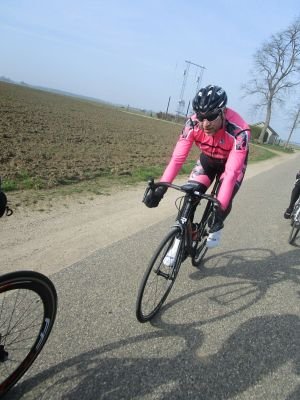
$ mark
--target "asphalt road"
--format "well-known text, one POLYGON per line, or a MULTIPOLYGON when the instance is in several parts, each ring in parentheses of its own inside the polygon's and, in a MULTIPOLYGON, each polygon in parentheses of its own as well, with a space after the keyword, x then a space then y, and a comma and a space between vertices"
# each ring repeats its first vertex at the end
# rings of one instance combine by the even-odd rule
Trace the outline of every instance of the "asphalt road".
POLYGON ((59 310, 54 330, 41 355, 20 383, 7 395, 7 399, 45 400, 52 399, 88 400, 103 399, 172 399, 296 400, 300 399, 300 237, 294 246, 288 245, 289 222, 283 219, 283 212, 287 205, 300 156, 246 181, 236 198, 232 212, 227 221, 220 248, 207 252, 204 267, 198 270, 187 260, 183 265, 174 287, 159 315, 152 323, 140 324, 135 317, 135 302, 139 283, 152 252, 172 223, 173 218, 169 218, 150 228, 126 238, 51 276, 57 288, 59 299, 59 310))

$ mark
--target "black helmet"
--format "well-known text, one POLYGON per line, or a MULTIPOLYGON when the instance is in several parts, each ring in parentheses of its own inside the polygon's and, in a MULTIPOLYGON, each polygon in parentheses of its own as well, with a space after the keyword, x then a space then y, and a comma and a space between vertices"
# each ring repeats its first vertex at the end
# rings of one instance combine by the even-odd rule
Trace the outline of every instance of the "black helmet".
POLYGON ((201 89, 194 98, 192 103, 193 109, 196 113, 208 113, 218 109, 222 109, 226 106, 227 102, 227 95, 225 91, 221 87, 213 85, 209 85, 206 87, 201 89))

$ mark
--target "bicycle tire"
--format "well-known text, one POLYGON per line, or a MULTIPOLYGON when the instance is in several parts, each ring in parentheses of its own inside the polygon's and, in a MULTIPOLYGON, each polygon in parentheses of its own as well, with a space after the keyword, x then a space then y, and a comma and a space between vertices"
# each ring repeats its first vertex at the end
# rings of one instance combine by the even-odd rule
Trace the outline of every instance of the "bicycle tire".
POLYGON ((200 266, 207 251, 206 243, 209 232, 208 222, 211 215, 212 215, 213 209, 213 205, 210 203, 206 209, 204 211, 203 215, 199 224, 198 233, 198 238, 194 245, 194 256, 193 256, 191 261, 193 266, 198 267, 200 266))
POLYGON ((300 229, 300 228, 297 223, 297 227, 295 221, 293 221, 291 225, 291 229, 288 242, 289 244, 293 244, 297 236, 300 229))
POLYGON ((40 273, 32 271, 18 271, 6 274, 0 277, 0 397, 3 395, 17 383, 30 367, 40 353, 43 347, 47 341, 55 321, 57 309, 57 295, 55 287, 51 280, 44 275, 40 273))
POLYGON ((183 258, 184 244, 184 238, 180 228, 174 227, 165 237, 160 244, 153 255, 145 272, 140 285, 137 298, 136 307, 136 316, 139 322, 146 322, 153 318, 158 312, 169 294, 174 284, 176 278, 183 258), (175 238, 180 238, 180 242, 174 264, 172 267, 165 266, 163 263, 164 258, 174 242, 175 238))

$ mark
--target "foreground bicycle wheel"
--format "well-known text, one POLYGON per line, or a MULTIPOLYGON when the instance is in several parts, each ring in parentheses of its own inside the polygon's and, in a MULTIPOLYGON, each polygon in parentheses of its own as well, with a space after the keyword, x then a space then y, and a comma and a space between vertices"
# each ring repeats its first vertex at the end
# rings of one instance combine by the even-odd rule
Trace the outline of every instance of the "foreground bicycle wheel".
POLYGON ((39 273, 31 271, 19 271, 0 276, 0 397, 8 391, 24 374, 32 364, 41 351, 49 336, 55 320, 57 308, 57 296, 55 288, 52 282, 45 276, 39 273))
POLYGON ((293 244, 297 236, 300 229, 299 223, 298 223, 294 221, 293 220, 291 227, 291 229, 288 242, 290 243, 288 244, 293 244))
POLYGON ((141 282, 138 294, 136 306, 136 317, 140 322, 144 322, 148 321, 155 316, 160 309, 167 297, 175 281, 180 267, 183 256, 183 252, 184 246, 182 234, 179 228, 174 227, 163 240, 157 249, 152 258, 141 282), (180 242, 175 259, 174 265, 172 267, 164 265, 163 261, 168 251, 173 244, 175 238, 180 238, 180 242))

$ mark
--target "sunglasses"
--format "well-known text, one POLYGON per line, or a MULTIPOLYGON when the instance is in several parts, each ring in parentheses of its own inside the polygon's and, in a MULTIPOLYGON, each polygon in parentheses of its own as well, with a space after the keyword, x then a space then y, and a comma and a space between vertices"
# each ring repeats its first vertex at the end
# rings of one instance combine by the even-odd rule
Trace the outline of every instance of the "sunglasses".
POLYGON ((204 119, 211 122, 218 118, 221 112, 219 110, 211 113, 203 114, 197 113, 197 119, 201 122, 203 122, 204 119))

